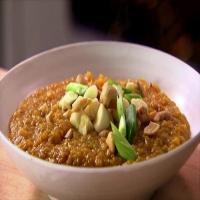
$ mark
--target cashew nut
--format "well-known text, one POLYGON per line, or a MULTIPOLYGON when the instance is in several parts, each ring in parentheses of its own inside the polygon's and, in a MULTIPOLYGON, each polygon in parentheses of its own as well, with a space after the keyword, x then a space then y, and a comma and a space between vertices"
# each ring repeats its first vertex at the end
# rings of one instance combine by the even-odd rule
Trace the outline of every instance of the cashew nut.
POLYGON ((156 113, 153 119, 154 121, 159 122, 157 121, 167 120, 171 118, 171 113, 170 112, 165 110, 166 111, 161 111, 156 113))
POLYGON ((111 100, 115 100, 116 102, 117 96, 117 91, 114 87, 110 85, 106 82, 103 86, 102 89, 102 91, 100 97, 100 101, 107 107, 108 107, 111 101, 111 100))
POLYGON ((110 152, 113 153, 115 152, 115 147, 113 138, 112 133, 113 132, 109 132, 107 138, 106 139, 106 143, 108 146, 110 152))
POLYGON ((148 92, 149 84, 144 80, 138 80, 137 82, 138 88, 140 92, 142 95, 142 96, 146 96, 146 95, 148 92))
POLYGON ((144 109, 148 110, 148 107, 145 101, 141 99, 138 99, 134 98, 131 100, 131 104, 134 104, 136 108, 136 111, 138 111, 142 108, 146 108, 144 109))
POLYGON ((160 125, 154 122, 150 121, 149 125, 144 128, 144 134, 148 135, 152 135, 156 133, 160 127, 160 125))
POLYGON ((134 98, 131 100, 131 104, 135 105, 137 113, 139 119, 142 123, 148 121, 149 119, 148 111, 148 107, 146 103, 146 102, 141 99, 134 99, 134 98))

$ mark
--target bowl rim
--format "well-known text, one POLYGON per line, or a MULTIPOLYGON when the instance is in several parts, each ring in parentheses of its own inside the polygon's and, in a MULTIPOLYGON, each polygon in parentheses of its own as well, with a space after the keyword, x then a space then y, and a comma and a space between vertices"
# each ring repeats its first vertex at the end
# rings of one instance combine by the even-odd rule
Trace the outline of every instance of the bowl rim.
MULTIPOLYGON (((105 167, 79 167, 61 164, 53 163, 50 162, 31 155, 24 151, 19 148, 10 141, 7 136, 3 134, 0 129, 0 139, 2 139, 3 143, 7 145, 27 160, 33 161, 35 164, 39 164, 49 168, 54 169, 61 171, 81 173, 105 173, 116 172, 124 170, 134 170, 155 164, 172 156, 177 154, 186 148, 187 148, 196 142, 198 144, 200 141, 200 130, 196 135, 192 137, 184 143, 172 150, 166 153, 157 156, 150 159, 126 165, 111 166, 105 167)), ((11 70, 8 71, 4 77, 0 79, 0 82, 4 80, 5 77, 14 71, 23 66, 23 64, 29 64, 32 60, 37 59, 45 55, 59 51, 64 49, 82 46, 101 45, 108 45, 106 44, 115 45, 126 45, 135 46, 135 48, 142 48, 150 51, 154 51, 154 53, 164 55, 171 59, 172 59, 179 63, 184 65, 185 68, 188 68, 198 75, 200 80, 200 75, 197 71, 187 64, 179 59, 167 53, 157 49, 143 45, 133 43, 113 41, 84 41, 86 42, 81 42, 64 45, 53 48, 42 52, 28 58, 14 66, 11 70)))

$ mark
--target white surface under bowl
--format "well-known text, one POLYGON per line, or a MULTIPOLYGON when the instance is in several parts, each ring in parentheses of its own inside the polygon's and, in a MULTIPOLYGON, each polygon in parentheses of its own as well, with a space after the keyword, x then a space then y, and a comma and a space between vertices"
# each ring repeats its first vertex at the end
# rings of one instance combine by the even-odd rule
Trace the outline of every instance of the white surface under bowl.
POLYGON ((33 57, 19 64, 10 71, 4 78, 0 80, 0 131, 1 129, 0 138, 10 156, 16 165, 24 174, 28 178, 41 190, 61 200, 70 199, 82 199, 86 200, 99 199, 137 199, 141 200, 149 197, 152 192, 172 177, 180 168, 191 154, 199 142, 200 138, 200 99, 200 75, 186 64, 175 58, 162 52, 143 46, 125 43, 113 42, 88 42, 64 46, 48 51, 33 57), (143 78, 152 82, 158 83, 163 90, 174 100, 187 117, 190 123, 192 135, 190 140, 174 150, 150 160, 127 166, 121 166, 106 168, 79 168, 54 164, 33 157, 22 151, 12 144, 6 137, 9 118, 14 111, 19 102, 35 89, 46 84, 72 76, 73 75, 90 70, 96 74, 103 73, 114 78, 143 78))

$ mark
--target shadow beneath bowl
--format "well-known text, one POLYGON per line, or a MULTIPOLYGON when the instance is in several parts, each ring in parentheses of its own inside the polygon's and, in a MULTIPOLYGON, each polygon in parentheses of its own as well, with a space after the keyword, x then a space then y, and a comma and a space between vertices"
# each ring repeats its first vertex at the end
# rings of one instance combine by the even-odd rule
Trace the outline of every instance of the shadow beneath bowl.
POLYGON ((193 195, 191 189, 184 178, 179 174, 177 175, 167 183, 160 188, 156 191, 155 192, 152 197, 151 200, 162 200, 175 200, 179 199, 184 200, 196 200, 193 195))

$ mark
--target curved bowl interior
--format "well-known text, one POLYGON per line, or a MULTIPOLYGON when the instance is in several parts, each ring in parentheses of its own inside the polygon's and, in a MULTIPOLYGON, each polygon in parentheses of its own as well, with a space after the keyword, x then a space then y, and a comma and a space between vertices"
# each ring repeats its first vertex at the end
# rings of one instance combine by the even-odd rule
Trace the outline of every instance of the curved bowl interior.
POLYGON ((16 108, 17 104, 32 91, 39 87, 55 81, 61 80, 76 74, 90 70, 96 74, 103 73, 115 78, 143 78, 156 83, 160 86, 162 90, 166 92, 170 98, 176 102, 180 109, 187 117, 191 125, 192 135, 195 135, 200 129, 199 118, 200 120, 200 77, 198 73, 186 64, 171 56, 160 51, 143 46, 123 43, 111 42, 90 42, 79 44, 66 46, 48 51, 19 64, 9 73, 7 75, 0 84, 0 96, 1 100, 0 109, 3 115, 0 115, 0 128, 5 133, 7 129, 8 120, 11 114, 16 108), (8 106, 4 106, 6 102, 8 106))
MULTIPOLYGON (((96 74, 103 73, 109 76, 122 79, 127 78, 142 78, 158 84, 168 95, 172 99, 176 102, 180 109, 187 117, 191 126, 192 138, 199 136, 198 131, 200 131, 200 78, 199 74, 186 64, 175 58, 162 52, 146 47, 132 44, 113 42, 86 42, 86 43, 64 46, 42 53, 19 64, 6 75, 0 82, 0 129, 6 136, 9 118, 16 108, 19 102, 34 90, 51 82, 58 81, 85 71, 90 70, 96 74)), ((122 197, 119 192, 121 187, 127 195, 125 199, 129 199, 130 195, 142 193, 144 191, 150 192, 170 177, 183 164, 194 148, 193 144, 186 145, 181 149, 175 150, 177 154, 169 154, 161 159, 157 159, 157 163, 147 161, 144 165, 140 165, 136 168, 132 167, 122 167, 119 171, 112 170, 103 170, 109 175, 103 178, 101 173, 96 173, 95 169, 89 171, 95 174, 95 181, 93 176, 86 170, 78 170, 73 171, 71 167, 55 167, 51 164, 44 164, 44 162, 37 162, 31 157, 25 156, 10 144, 4 140, 5 145, 10 154, 14 154, 13 158, 18 167, 39 187, 43 190, 60 198, 73 197, 77 182, 81 185, 82 189, 79 187, 78 191, 85 195, 85 199, 89 199, 97 193, 102 194, 96 189, 92 188, 88 184, 92 182, 95 186, 99 186, 103 188, 106 196, 108 193, 112 198, 118 196, 118 200, 122 197), (139 184, 131 191, 129 186, 134 182, 134 176, 137 180, 150 181, 152 185, 139 184), (112 185, 114 192, 107 188, 108 184, 112 185), (33 168, 31 173, 26 169, 29 167, 33 168), (158 174, 157 181, 153 174, 158 174), (90 196, 84 193, 84 191, 89 192, 90 196), (70 185, 66 180, 71 179, 70 185), (123 176, 118 176, 121 172, 123 176), (54 187, 56 183, 59 187, 54 187), (40 176, 35 175, 39 172, 40 176), (119 184, 113 184, 114 181, 119 184), (133 180, 129 179, 133 176, 133 180), (88 181, 84 182, 85 178, 88 181)), ((77 199, 81 196, 77 196, 73 199, 77 199)))

